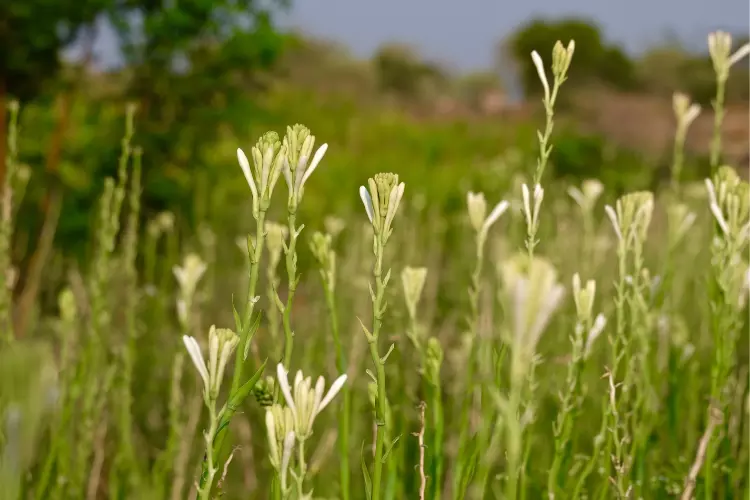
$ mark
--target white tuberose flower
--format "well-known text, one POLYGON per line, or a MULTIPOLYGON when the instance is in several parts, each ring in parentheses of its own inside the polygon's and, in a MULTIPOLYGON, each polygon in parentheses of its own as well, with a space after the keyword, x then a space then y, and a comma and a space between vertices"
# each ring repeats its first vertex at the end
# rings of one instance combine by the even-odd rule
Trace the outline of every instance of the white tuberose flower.
POLYGON ((288 380, 288 372, 280 362, 277 366, 277 377, 287 405, 294 414, 296 435, 300 441, 307 439, 312 433, 312 425, 317 416, 333 399, 343 386, 347 378, 346 374, 339 376, 333 383, 328 392, 324 396, 325 382, 324 376, 318 377, 315 387, 311 386, 311 377, 305 377, 301 371, 297 371, 294 381, 294 388, 290 387, 288 380))

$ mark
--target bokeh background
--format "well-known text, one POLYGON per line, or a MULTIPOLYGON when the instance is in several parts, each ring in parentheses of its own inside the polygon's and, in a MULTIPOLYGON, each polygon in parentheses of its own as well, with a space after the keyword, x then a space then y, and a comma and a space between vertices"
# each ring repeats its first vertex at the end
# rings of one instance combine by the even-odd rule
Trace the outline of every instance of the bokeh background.
MULTIPOLYGON (((311 179, 302 215, 312 222, 332 213, 345 215, 358 207, 357 187, 375 171, 392 170, 402 175, 415 199, 448 218, 463 211, 464 190, 480 186, 490 195, 507 191, 516 173, 529 173, 536 154, 535 131, 541 122, 540 86, 528 53, 535 49, 548 58, 554 41, 575 39, 577 44, 571 75, 560 101, 549 178, 576 183, 591 176, 603 180, 612 195, 639 188, 655 188, 668 173, 674 124, 670 96, 679 89, 708 108, 716 86, 704 39, 709 31, 720 28, 734 33, 737 46, 747 40, 748 4, 741 0, 714 2, 596 2, 592 0, 516 2, 360 2, 338 1, 266 3, 242 0, 6 0, 0 6, 0 138, 6 134, 8 100, 21 99, 19 158, 32 174, 18 216, 12 259, 18 270, 17 297, 31 288, 32 304, 54 303, 59 286, 32 269, 52 270, 87 261, 92 245, 91 226, 104 178, 116 172, 127 102, 138 103, 135 143, 144 150, 143 218, 148 221, 164 210, 174 214, 180 241, 188 242, 207 226, 225 242, 250 229, 249 193, 235 159, 235 148, 251 146, 262 132, 301 122, 330 147, 320 174, 311 179)), ((744 62, 734 68, 727 89, 727 114, 724 127, 725 160, 747 172, 749 70, 744 62)), ((690 130, 686 176, 696 180, 705 175, 712 114, 704 112, 690 130)), ((5 141, 0 141, 0 167, 5 163, 5 141)))

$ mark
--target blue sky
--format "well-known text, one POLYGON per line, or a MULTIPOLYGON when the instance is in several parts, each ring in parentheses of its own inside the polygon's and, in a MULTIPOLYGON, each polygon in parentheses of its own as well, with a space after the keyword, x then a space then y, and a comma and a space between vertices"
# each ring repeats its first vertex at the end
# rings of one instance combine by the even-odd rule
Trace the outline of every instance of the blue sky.
MULTIPOLYGON (((599 23, 608 39, 622 45, 631 52, 637 52, 669 37, 676 37, 692 48, 700 49, 705 46, 705 36, 710 30, 723 29, 735 32, 747 32, 750 19, 750 2, 746 0, 563 0, 401 0, 296 0, 290 11, 277 18, 283 27, 296 28, 311 34, 343 43, 355 54, 365 56, 371 54, 380 44, 390 41, 406 42, 419 50, 423 55, 461 71, 487 67, 491 64, 494 44, 531 17, 585 16, 599 23)), ((111 32, 104 28, 97 44, 97 59, 105 64, 118 60, 117 52, 111 32)))

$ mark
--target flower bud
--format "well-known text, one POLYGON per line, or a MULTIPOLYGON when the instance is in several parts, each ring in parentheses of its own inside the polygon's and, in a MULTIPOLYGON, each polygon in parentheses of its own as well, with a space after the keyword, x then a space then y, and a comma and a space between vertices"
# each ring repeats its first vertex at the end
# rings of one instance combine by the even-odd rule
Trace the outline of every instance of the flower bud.
POLYGON ((209 332, 209 353, 208 372, 210 384, 210 390, 209 395, 210 399, 216 399, 220 388, 227 362, 237 346, 240 340, 238 335, 233 331, 229 329, 218 329, 212 325, 209 332))
POLYGON ((423 267, 417 268, 405 267, 401 274, 404 297, 409 315, 413 321, 416 317, 416 309, 422 294, 427 274, 427 268, 423 267))
POLYGON ((567 73, 570 66, 575 48, 575 42, 571 39, 567 47, 563 47, 561 42, 557 41, 553 49, 552 56, 552 69, 554 77, 559 82, 564 81, 567 77, 567 73))
POLYGON ((379 173, 368 180, 369 191, 364 186, 360 187, 360 195, 375 233, 379 235, 386 241, 391 233, 391 224, 401 200, 405 187, 403 182, 399 183, 399 178, 397 174, 389 173, 379 173))

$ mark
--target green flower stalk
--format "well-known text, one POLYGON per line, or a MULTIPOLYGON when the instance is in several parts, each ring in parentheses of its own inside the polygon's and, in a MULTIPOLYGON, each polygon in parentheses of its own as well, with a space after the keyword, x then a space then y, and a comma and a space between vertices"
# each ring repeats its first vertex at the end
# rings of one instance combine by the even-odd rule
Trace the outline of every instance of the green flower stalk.
POLYGON ((525 422, 519 415, 522 395, 526 392, 532 398, 533 386, 530 381, 535 363, 536 346, 552 317, 561 304, 565 291, 564 287, 557 282, 557 270, 546 260, 536 256, 530 261, 527 255, 519 255, 500 264, 498 269, 503 285, 500 295, 500 301, 510 313, 512 328, 508 331, 504 331, 505 341, 511 348, 510 393, 508 398, 498 397, 498 405, 503 419, 506 435, 507 479, 505 487, 505 498, 516 498, 519 491, 518 481, 524 476, 521 459, 525 422))
POLYGON ((636 437, 632 435, 624 415, 639 417, 640 408, 633 407, 642 403, 632 399, 634 383, 641 382, 639 398, 650 388, 650 366, 648 362, 649 338, 643 324, 645 311, 640 310, 643 301, 640 293, 642 286, 643 248, 654 207, 653 194, 649 192, 630 193, 617 200, 615 208, 607 205, 605 211, 611 223, 618 241, 617 253, 618 259, 618 282, 616 286, 616 326, 614 335, 609 337, 611 348, 608 375, 610 382, 609 403, 605 417, 609 431, 603 455, 605 477, 613 467, 616 474, 615 486, 619 495, 631 494, 632 488, 630 473, 634 458, 632 452, 626 449, 628 443, 636 443, 636 437), (635 353, 631 345, 631 340, 638 342, 639 350, 635 353), (625 310, 630 306, 632 313, 629 325, 625 310), (625 371, 623 380, 619 381, 621 366, 625 371), (638 372, 640 376, 638 381, 632 380, 638 372), (617 387, 621 387, 618 398, 616 392, 617 387))
MULTIPOLYGON (((728 387, 732 372, 737 362, 737 344, 742 330, 744 305, 748 279, 746 258, 750 232, 750 185, 741 179, 731 167, 720 167, 714 177, 705 181, 709 196, 709 207, 715 223, 715 229, 711 247, 712 261, 712 275, 710 283, 711 320, 714 354, 714 359, 712 364, 710 394, 712 404, 719 412, 724 413, 729 403, 728 387)), ((712 498, 715 493, 713 473, 719 442, 709 434, 704 470, 706 498, 712 498)))
MULTIPOLYGON (((280 262, 288 232, 287 226, 268 221, 266 221, 266 245, 269 256, 269 261, 266 267, 267 295, 270 304, 275 304, 276 298, 276 291, 280 284, 280 278, 278 274, 278 266, 280 262)), ((278 340, 281 327, 281 319, 278 307, 269 307, 266 314, 268 318, 269 326, 269 331, 274 348, 274 357, 281 357, 281 349, 276 349, 281 346, 278 340)))
POLYGON ((476 252, 475 265, 471 280, 471 284, 468 291, 469 303, 468 333, 467 338, 469 358, 467 362, 466 387, 467 396, 463 404, 461 416, 460 427, 458 461, 458 471, 455 475, 454 491, 459 492, 468 472, 468 446, 471 438, 470 417, 473 408, 475 388, 475 376, 479 345, 479 320, 480 316, 479 303, 482 292, 482 274, 484 265, 485 249, 486 240, 490 229, 495 223, 509 208, 510 203, 505 200, 498 202, 488 216, 486 199, 483 193, 468 192, 467 197, 467 206, 470 223, 474 231, 476 252))
MULTIPOLYGON (((320 272, 330 324, 330 328, 333 339, 336 356, 336 368, 341 373, 346 373, 347 367, 344 351, 339 332, 338 313, 335 290, 336 284, 336 254, 332 247, 333 234, 329 233, 325 235, 319 232, 315 232, 312 237, 311 250, 320 267, 320 272)), ((343 386, 342 391, 343 401, 339 409, 339 429, 338 436, 341 498, 345 500, 350 499, 349 440, 350 428, 351 398, 348 386, 343 386)))
POLYGON ((328 144, 323 144, 313 153, 315 138, 307 127, 299 124, 289 127, 282 143, 286 151, 283 157, 283 171, 288 189, 288 201, 287 205, 289 242, 284 247, 288 280, 288 287, 286 305, 277 298, 277 304, 283 313, 283 324, 285 336, 283 364, 288 367, 291 362, 294 334, 291 324, 291 314, 293 301, 299 278, 297 274, 297 259, 296 246, 297 240, 304 226, 296 227, 296 221, 297 211, 304 192, 304 185, 320 163, 328 148, 328 144))
POLYGON ((549 143, 554 125, 554 109, 560 87, 567 79, 568 72, 575 49, 575 43, 572 39, 566 48, 557 40, 552 53, 552 64, 553 84, 551 90, 546 74, 541 56, 536 51, 532 51, 531 56, 543 88, 543 104, 545 109, 546 119, 544 134, 537 132, 540 151, 533 180, 534 188, 534 208, 532 212, 529 200, 529 188, 524 183, 523 192, 524 212, 527 224, 527 236, 526 245, 529 257, 533 257, 535 247, 538 243, 536 236, 538 228, 538 219, 540 207, 543 197, 543 191, 540 186, 542 177, 552 151, 552 147, 549 143))
POLYGON ((560 493, 570 491, 564 479, 560 481, 560 471, 565 469, 570 456, 570 446, 573 430, 573 423, 579 411, 584 398, 583 389, 581 385, 581 377, 585 362, 591 352, 594 343, 606 326, 606 318, 601 314, 593 317, 593 308, 596 290, 596 282, 592 280, 587 281, 586 286, 582 288, 580 276, 576 273, 573 278, 573 296, 575 303, 577 320, 571 340, 573 348, 572 359, 568 366, 568 372, 565 385, 565 392, 561 395, 560 408, 556 421, 553 425, 553 433, 555 438, 554 459, 548 475, 548 498, 552 500, 560 493))
POLYGON ((387 433, 385 370, 384 366, 393 348, 393 344, 385 355, 381 357, 378 344, 386 305, 384 296, 386 287, 390 277, 390 271, 383 275, 383 263, 385 246, 392 233, 391 225, 404 192, 405 184, 399 182, 398 175, 391 173, 379 173, 368 181, 369 191, 365 186, 360 187, 360 195, 373 230, 373 251, 375 258, 373 277, 375 281, 375 290, 370 289, 373 306, 373 317, 372 332, 362 325, 369 347, 376 374, 375 380, 377 394, 375 408, 376 440, 372 478, 372 489, 367 496, 373 500, 379 500, 381 496, 381 480, 384 461, 384 437, 387 433))
POLYGON ((713 104, 715 114, 712 140, 710 147, 710 163, 713 174, 720 165, 722 144, 721 129, 725 111, 724 106, 726 85, 731 67, 750 53, 750 44, 745 44, 732 55, 732 38, 730 34, 720 31, 708 35, 708 47, 716 78, 717 91, 713 104))
MULTIPOLYGON (((253 165, 252 169, 246 156, 241 149, 237 150, 238 161, 252 193, 253 215, 256 222, 256 234, 254 239, 248 235, 247 241, 248 249, 248 282, 244 313, 241 317, 235 308, 234 312, 236 327, 239 333, 239 346, 236 350, 232 383, 230 391, 230 400, 242 396, 226 415, 230 416, 248 393, 244 390, 252 380, 262 372, 257 372, 248 382, 242 383, 245 362, 249 353, 251 340, 257 328, 259 317, 252 321, 255 304, 258 300, 256 293, 260 262, 264 246, 266 213, 269 207, 274 188, 283 168, 283 164, 286 153, 286 147, 282 145, 276 132, 266 132, 251 150, 253 165)), ((218 431, 216 450, 221 451, 227 431, 225 426, 218 431)))

